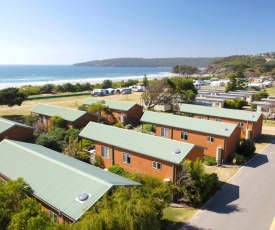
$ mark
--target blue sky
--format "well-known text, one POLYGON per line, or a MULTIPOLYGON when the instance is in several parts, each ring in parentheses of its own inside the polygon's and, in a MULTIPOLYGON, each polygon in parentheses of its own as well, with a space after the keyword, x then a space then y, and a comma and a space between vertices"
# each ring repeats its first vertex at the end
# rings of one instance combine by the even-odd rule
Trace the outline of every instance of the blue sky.
POLYGON ((235 55, 254 55, 260 53, 275 51, 275 0, 158 0, 42 0, 0 0, 0 64, 70 64, 87 61, 121 57, 159 58, 166 57, 217 57, 235 55))

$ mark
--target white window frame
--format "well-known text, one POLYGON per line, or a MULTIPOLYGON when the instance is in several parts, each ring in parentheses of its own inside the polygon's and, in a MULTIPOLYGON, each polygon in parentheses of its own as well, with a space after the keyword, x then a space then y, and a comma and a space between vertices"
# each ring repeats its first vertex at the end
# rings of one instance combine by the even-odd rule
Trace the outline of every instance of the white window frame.
POLYGON ((123 163, 130 164, 131 164, 131 154, 124 152, 123 153, 123 163))
POLYGON ((239 127, 244 128, 244 122, 239 122, 238 125, 239 127))
POLYGON ((204 116, 200 116, 197 118, 201 119, 205 119, 204 116))
POLYGON ((218 118, 216 118, 216 121, 221 122, 222 120, 218 118))
POLYGON ((162 168, 162 164, 158 162, 154 161, 152 162, 152 166, 154 169, 161 170, 162 168))
POLYGON ((57 214, 50 210, 49 211, 50 219, 56 223, 59 223, 59 219, 57 214))
POLYGON ((109 152, 109 147, 103 146, 101 146, 101 157, 108 159, 109 159, 109 155, 110 151, 109 152))
POLYGON ((188 132, 182 131, 181 132, 181 140, 188 140, 188 132), (184 138, 183 139, 183 137, 184 137, 184 138))
POLYGON ((169 129, 164 127, 161 127, 161 136, 164 137, 168 138, 169 133, 169 129))
POLYGON ((214 142, 214 139, 216 138, 208 136, 207 137, 207 142, 214 142))

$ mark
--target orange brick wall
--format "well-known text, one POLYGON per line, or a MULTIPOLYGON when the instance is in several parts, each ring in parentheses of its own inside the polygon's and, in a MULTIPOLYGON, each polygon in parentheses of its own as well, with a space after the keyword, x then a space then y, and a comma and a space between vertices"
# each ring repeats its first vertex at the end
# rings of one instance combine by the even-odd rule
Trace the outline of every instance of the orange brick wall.
POLYGON ((73 123, 73 128, 82 128, 86 126, 90 121, 95 122, 99 121, 98 120, 97 116, 88 113, 86 114, 79 119, 74 122, 73 123))
MULTIPOLYGON (((114 164, 120 165, 122 167, 127 171, 135 173, 139 173, 148 174, 159 178, 163 180, 163 179, 168 178, 173 182, 173 164, 159 159, 157 159, 144 155, 123 149, 118 147, 114 147, 114 160, 112 157, 112 146, 103 143, 97 142, 95 146, 97 156, 101 156, 101 145, 109 147, 109 159, 102 158, 103 162, 105 168, 107 168, 114 164), (127 153, 131 155, 131 164, 123 163, 123 152, 127 153), (156 169, 152 167, 153 161, 157 162, 162 164, 161 170, 156 169)), ((203 149, 195 147, 191 151, 188 155, 186 159, 194 160, 198 158, 202 159, 203 155, 203 149)), ((178 167, 174 164, 175 170, 178 167)), ((175 177, 177 175, 174 175, 174 179, 175 177)))
POLYGON ((0 135, 0 141, 2 141, 4 139, 9 139, 19 141, 30 141, 33 137, 33 132, 34 130, 30 128, 25 128, 16 126, 8 130, 0 135))
MULTIPOLYGON (((191 131, 186 129, 186 130, 181 129, 173 128, 173 138, 175 140, 193 144, 204 147, 204 155, 213 156, 211 157, 216 157, 216 148, 218 147, 222 147, 220 148, 224 149, 224 138, 222 137, 217 136, 208 134, 191 131), (182 140, 181 137, 181 132, 183 131, 188 132, 188 140, 182 140), (215 137, 214 138, 214 142, 207 142, 207 136, 215 137)), ((156 135, 159 136, 160 132, 162 126, 157 125, 156 128, 156 135)), ((171 138, 172 136, 172 128, 169 128, 169 138, 171 138)))
POLYGON ((140 105, 136 105, 131 108, 131 109, 127 111, 123 111, 111 109, 111 114, 106 114, 103 112, 102 111, 101 116, 108 120, 111 124, 112 123, 122 122, 121 118, 121 114, 126 117, 126 124, 130 123, 131 124, 139 124, 143 113, 143 109, 140 105))
POLYGON ((225 122, 234 124, 238 124, 239 122, 243 122, 244 124, 244 129, 243 127, 240 133, 240 137, 242 138, 246 138, 246 135, 247 129, 253 130, 252 131, 251 139, 253 139, 259 135, 261 134, 262 130, 262 122, 263 120, 262 115, 257 122, 253 123, 254 122, 249 122, 241 120, 235 120, 227 118, 216 117, 212 116, 208 116, 196 114, 194 114, 193 118, 199 118, 197 117, 204 116, 206 120, 207 119, 216 121, 216 119, 220 119, 222 121, 220 122, 225 122))
POLYGON ((240 135, 241 129, 237 127, 231 136, 226 139, 225 141, 226 145, 225 143, 225 148, 223 152, 223 159, 227 159, 231 153, 235 153, 239 144, 240 140, 240 135))

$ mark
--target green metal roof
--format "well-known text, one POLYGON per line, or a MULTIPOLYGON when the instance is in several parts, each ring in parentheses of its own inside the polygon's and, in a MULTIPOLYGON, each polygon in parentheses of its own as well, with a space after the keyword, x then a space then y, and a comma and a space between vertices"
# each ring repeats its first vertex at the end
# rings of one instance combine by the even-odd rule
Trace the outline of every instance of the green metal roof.
POLYGON ((260 117, 261 117, 261 113, 254 112, 241 110, 237 110, 221 108, 205 106, 194 105, 190 104, 182 104, 180 108, 180 112, 187 113, 204 115, 217 117, 226 118, 232 119, 240 121, 244 121, 257 122, 260 117))
POLYGON ((72 122, 76 121, 78 119, 87 113, 84 111, 62 107, 44 104, 38 104, 34 106, 30 111, 31 112, 43 115, 52 117, 53 116, 57 116, 55 115, 62 117, 64 120, 72 122))
POLYGON ((90 122, 81 132, 78 136, 88 139, 104 143, 121 148, 127 150, 131 151, 155 158, 155 159, 159 159, 176 164, 180 163, 194 147, 195 145, 160 137, 155 136, 134 131, 96 123, 90 122), (173 151, 178 148, 181 152, 178 154, 174 154, 173 151))
POLYGON ((0 134, 16 126, 19 126, 20 127, 33 129, 32 127, 16 122, 0 117, 0 134))
POLYGON ((157 124, 169 127, 179 128, 179 129, 196 131, 197 132, 211 134, 225 137, 229 137, 234 131, 237 126, 238 125, 228 123, 209 120, 188 117, 164 113, 145 111, 141 119, 141 122, 146 123, 157 124))
POLYGON ((34 195, 42 199, 74 220, 78 220, 84 213, 88 209, 110 189, 114 186, 139 186, 140 184, 91 165, 38 145, 8 140, 5 140, 0 143, 0 172, 12 180, 15 180, 19 177, 23 177, 30 185, 34 191, 34 195), (91 195, 87 200, 82 203, 75 200, 80 193, 85 192, 91 195))
POLYGON ((136 103, 125 102, 119 101, 106 100, 101 98, 102 99, 96 98, 89 97, 91 98, 87 98, 83 103, 85 105, 90 105, 104 101, 106 106, 107 106, 111 109, 126 111, 130 110, 132 107, 136 105, 136 103))

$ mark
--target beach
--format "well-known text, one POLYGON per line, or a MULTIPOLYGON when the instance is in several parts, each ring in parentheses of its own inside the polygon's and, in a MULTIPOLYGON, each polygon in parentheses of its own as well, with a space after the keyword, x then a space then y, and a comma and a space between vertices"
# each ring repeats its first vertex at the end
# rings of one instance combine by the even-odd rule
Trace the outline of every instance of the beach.
MULTIPOLYGON (((99 84, 108 79, 114 82, 126 81, 130 79, 133 80, 137 80, 142 81, 144 77, 145 76, 129 76, 127 77, 105 78, 97 78, 79 79, 71 80, 73 79, 56 80, 48 81, 26 82, 6 83, 0 83, 0 89, 6 89, 4 88, 14 87, 19 88, 23 86, 40 86, 48 84, 59 85, 66 84, 64 83, 78 84, 76 83, 83 84, 87 83, 94 84, 99 84)), ((169 73, 161 73, 159 74, 150 74, 146 75, 147 79, 149 80, 158 79, 162 79, 162 78, 175 76, 175 74, 169 73)))

